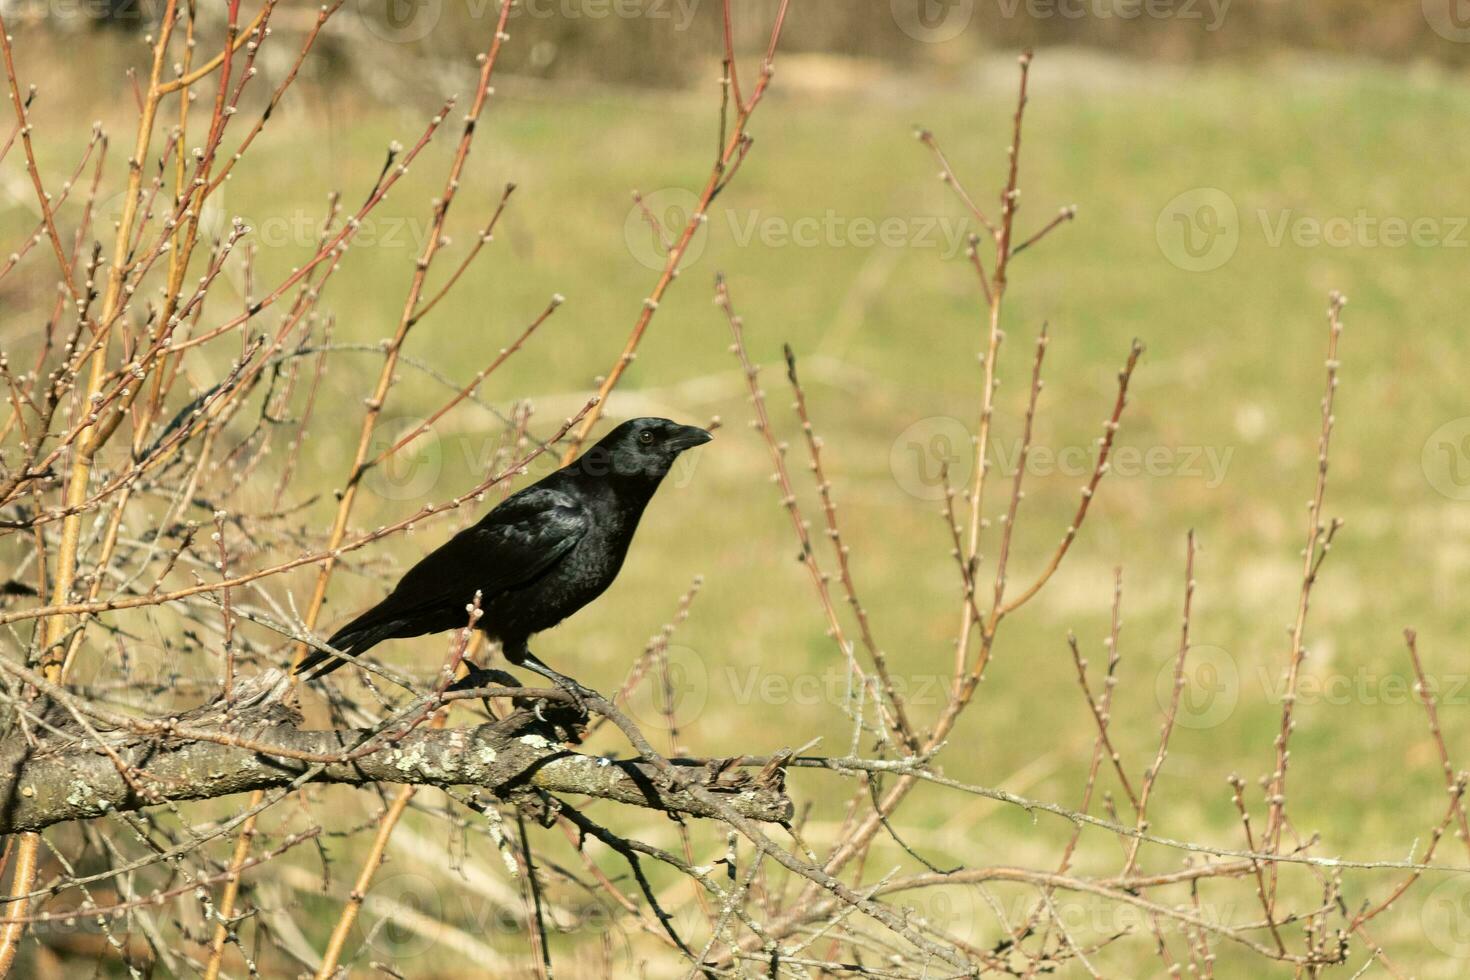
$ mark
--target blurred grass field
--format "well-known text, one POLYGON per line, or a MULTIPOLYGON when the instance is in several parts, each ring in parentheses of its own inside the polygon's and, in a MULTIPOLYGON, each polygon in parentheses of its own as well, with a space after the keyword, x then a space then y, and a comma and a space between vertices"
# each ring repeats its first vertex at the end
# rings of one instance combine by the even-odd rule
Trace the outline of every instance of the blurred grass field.
MULTIPOLYGON (((1361 859, 1404 859, 1443 815, 1444 789, 1400 632, 1417 626, 1430 674, 1443 681, 1445 739, 1462 766, 1470 730, 1470 659, 1460 585, 1470 566, 1470 480, 1460 475, 1470 402, 1465 382, 1470 143, 1458 122, 1470 116, 1465 79, 1433 70, 1291 60, 1186 69, 1141 66, 1072 51, 1039 51, 1022 152, 1022 235, 1073 203, 1079 218, 1015 261, 1006 315, 998 444, 1012 451, 1034 338, 1044 321, 1052 332, 1037 443, 1059 453, 1090 445, 1108 412, 1131 338, 1147 344, 1118 443, 1153 464, 1109 476, 1063 569, 1037 600, 1005 624, 987 681, 944 756, 947 775, 1075 806, 1095 734, 1064 643, 1069 629, 1101 666, 1114 566, 1124 567, 1122 663, 1112 731, 1127 766, 1140 774, 1156 751, 1160 678, 1176 650, 1186 530, 1200 535, 1194 637, 1202 654, 1159 786, 1151 829, 1163 836, 1243 846, 1225 777, 1236 771, 1252 785, 1269 770, 1318 436, 1328 290, 1349 295, 1327 513, 1347 520, 1318 587, 1307 634, 1313 694, 1301 697, 1289 783, 1295 830, 1324 835, 1322 853, 1361 859), (1159 216, 1177 196, 1202 187, 1219 190, 1239 214, 1239 246, 1220 268, 1194 273, 1175 265, 1159 216), (1359 217, 1431 221, 1437 244, 1391 245, 1354 230, 1343 245, 1272 242, 1275 228, 1359 217)), ((851 86, 817 86, 821 65, 793 58, 754 121, 755 148, 711 217, 701 251, 672 289, 608 414, 660 414, 724 426, 655 503, 620 579, 596 605, 539 640, 538 654, 600 688, 614 687, 697 573, 706 583, 674 641, 682 741, 696 754, 758 753, 823 737, 826 752, 846 751, 840 664, 797 553, 710 288, 716 269, 726 273, 813 523, 821 521, 779 365, 783 341, 799 356, 861 593, 877 634, 925 723, 939 713, 958 617, 959 584, 945 525, 913 461, 976 419, 983 303, 970 266, 942 242, 965 218, 912 129, 932 128, 973 196, 991 211, 1004 166, 1015 75, 1009 59, 985 61, 928 81, 879 73, 851 86), (904 245, 863 245, 851 229, 854 221, 896 221, 904 245), (775 240, 804 217, 825 228, 810 247, 775 240)), ((407 352, 463 383, 560 292, 568 303, 480 393, 500 409, 529 397, 541 432, 576 407, 614 358, 656 276, 630 247, 630 193, 694 189, 709 171, 717 118, 713 93, 553 90, 502 82, 452 219, 456 252, 470 242, 508 180, 519 184, 496 241, 408 342, 407 352)), ((227 190, 228 209, 261 230, 260 283, 309 255, 310 236, 280 230, 318 217, 332 188, 353 205, 377 175, 387 143, 416 139, 432 104, 385 106, 341 90, 286 104, 227 190)), ((355 247, 326 292, 339 341, 375 343, 395 325, 426 210, 453 147, 441 137, 377 214, 375 244, 355 247)), ((936 863, 1052 865, 1071 828, 1062 820, 920 790, 904 810, 908 841, 936 863)), ((470 486, 500 426, 483 408, 457 409, 399 478, 372 481, 353 523, 367 529, 470 486)), ((335 361, 298 490, 323 493, 311 511, 326 525, 377 360, 366 353, 335 361)), ((1032 473, 1015 540, 1013 589, 1041 569, 1072 515, 1082 474, 1032 473)), ((1433 937, 1422 910, 1436 878, 1382 918, 1374 932, 1398 965, 1421 977, 1463 975, 1467 966, 1433 937)), ((432 412, 449 391, 407 367, 385 414, 391 425, 432 412)), ((43 152, 59 167, 86 134, 44 101, 35 115, 43 152)), ((842 809, 821 776, 794 775, 794 795, 817 804, 815 837, 842 809)), ((380 587, 350 572, 336 577, 328 612, 343 618, 380 587)), ((1102 834, 1087 836, 1080 870, 1115 871, 1122 852, 1102 834)), ((1383 897, 1400 872, 1350 876, 1348 906, 1383 897)), ((395 642, 383 656, 428 670, 442 642, 395 642)), ((404 565, 441 538, 443 525, 428 525, 390 547, 404 565)), ((1159 972, 1158 958, 1129 959, 1098 960, 1140 976, 1159 972)), ((1177 869, 1181 854, 1146 848, 1145 868, 1177 869)), ((984 906, 973 910, 976 939, 1000 938, 984 906)), ((1250 919, 1250 886, 1236 881, 1229 902, 1250 919)), ((1463 844, 1449 839, 1438 859, 1464 864, 1463 844)), ((995 480, 986 511, 997 518, 1007 494, 995 480)), ((1220 976, 1231 976, 1236 950, 1220 942, 1220 976)), ((1432 892, 1464 905, 1470 884, 1432 892)), ((406 961, 408 975, 434 975, 433 963, 406 961)), ((6 228, 28 214, 6 197, 6 228)), ((882 846, 884 860, 913 867, 896 847, 882 846)))

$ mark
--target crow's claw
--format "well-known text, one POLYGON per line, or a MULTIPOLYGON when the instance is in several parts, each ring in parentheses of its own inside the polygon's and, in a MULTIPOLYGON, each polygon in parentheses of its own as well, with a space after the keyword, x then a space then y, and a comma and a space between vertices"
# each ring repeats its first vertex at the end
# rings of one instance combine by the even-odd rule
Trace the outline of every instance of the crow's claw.
POLYGON ((588 700, 601 700, 602 696, 596 691, 586 687, 573 679, 553 669, 527 651, 522 660, 521 665, 548 679, 558 688, 567 694, 581 716, 588 717, 590 713, 588 707, 588 700))
POLYGON ((597 692, 584 686, 569 678, 563 676, 559 679, 554 681, 557 687, 568 695, 579 714, 585 717, 590 716, 588 701, 594 699, 600 699, 601 695, 597 692))

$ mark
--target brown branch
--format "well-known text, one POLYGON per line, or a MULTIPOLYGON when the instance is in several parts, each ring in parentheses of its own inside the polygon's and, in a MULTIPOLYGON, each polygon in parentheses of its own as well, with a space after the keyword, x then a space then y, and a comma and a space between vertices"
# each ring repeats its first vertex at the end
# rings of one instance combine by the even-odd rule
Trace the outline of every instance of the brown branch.
POLYGON ((1463 791, 1462 779, 1457 776, 1449 754, 1439 720, 1436 696, 1426 675, 1418 649, 1417 632, 1412 629, 1405 629, 1404 634, 1416 680, 1416 695, 1425 708, 1431 734, 1439 755, 1447 792, 1457 801, 1456 816, 1458 823, 1458 835, 1465 846, 1470 849, 1470 828, 1465 809, 1460 802, 1463 791))
MULTIPOLYGON (((1184 686, 1184 668, 1190 648, 1193 602, 1195 587, 1194 570, 1197 547, 1194 533, 1192 529, 1187 533, 1184 596, 1179 645, 1175 661, 1170 699, 1161 725, 1159 743, 1154 761, 1145 772, 1141 789, 1137 801, 1137 829, 1142 832, 1148 829, 1147 809, 1154 786, 1167 756, 1169 742, 1176 722, 1179 704, 1184 686)), ((1123 873, 1130 874, 1136 863, 1140 841, 1135 837, 1130 845, 1123 873)))
MULTIPOLYGON (((1329 465, 1329 453, 1335 418, 1333 409, 1338 383, 1338 347, 1342 330, 1341 313, 1346 298, 1334 291, 1329 298, 1325 390, 1321 403, 1321 427, 1318 442, 1317 469, 1314 491, 1309 503, 1307 538, 1303 553, 1303 573, 1290 637, 1280 725, 1275 741, 1275 766, 1269 781, 1269 810, 1264 839, 1271 849, 1278 849, 1286 814, 1286 783, 1291 732, 1295 729, 1294 710, 1301 667, 1305 657, 1304 634, 1313 589, 1322 563, 1331 544, 1331 535, 1339 525, 1334 522, 1331 532, 1324 528, 1322 517, 1329 465)), ((1274 895, 1276 880, 1273 867, 1271 886, 1274 895)))
POLYGON ((793 390, 796 409, 807 445, 811 468, 822 501, 828 536, 835 551, 840 580, 859 629, 859 635, 872 661, 886 697, 892 708, 897 729, 909 752, 921 751, 919 739, 905 711, 904 700, 895 688, 884 651, 878 645, 872 632, 867 612, 857 594, 849 560, 849 548, 843 539, 831 490, 831 484, 824 470, 822 460, 823 441, 816 435, 807 405, 806 395, 799 378, 795 354, 789 344, 784 347, 788 379, 793 390))

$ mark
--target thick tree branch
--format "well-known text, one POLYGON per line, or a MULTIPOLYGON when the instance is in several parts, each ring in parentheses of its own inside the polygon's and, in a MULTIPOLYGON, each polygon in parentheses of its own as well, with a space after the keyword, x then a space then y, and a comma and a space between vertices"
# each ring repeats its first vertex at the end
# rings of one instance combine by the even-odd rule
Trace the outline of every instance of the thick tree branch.
MULTIPOLYGON (((0 750, 0 835, 39 830, 56 823, 97 817, 111 810, 131 811, 162 802, 213 799, 248 791, 285 787, 317 765, 307 757, 347 756, 374 732, 366 730, 303 731, 279 699, 286 685, 274 670, 251 680, 228 707, 235 715, 219 728, 252 748, 210 741, 141 737, 122 732, 105 735, 106 749, 88 734, 54 736, 31 748, 15 735, 0 750), (264 754, 253 746, 275 746, 291 757, 264 754)), ((526 711, 502 721, 473 728, 417 730, 353 761, 326 765, 309 781, 358 785, 380 782, 444 787, 472 785, 504 796, 525 788, 596 797, 636 806, 706 817, 719 815, 700 794, 673 785, 650 765, 569 752, 556 740, 554 730, 526 711)), ((715 780, 713 767, 706 786, 744 817, 773 823, 790 819, 793 805, 781 790, 727 772, 715 780)), ((682 760, 693 774, 704 768, 702 761, 682 760)), ((179 719, 191 728, 203 727, 198 719, 179 719)), ((222 707, 210 713, 228 718, 222 707)))

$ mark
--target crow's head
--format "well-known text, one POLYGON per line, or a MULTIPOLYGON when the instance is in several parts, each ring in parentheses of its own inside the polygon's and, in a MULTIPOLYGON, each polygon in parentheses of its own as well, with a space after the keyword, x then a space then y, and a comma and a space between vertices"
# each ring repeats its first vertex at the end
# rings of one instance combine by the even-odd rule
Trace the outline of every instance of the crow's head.
POLYGON ((712 437, 706 430, 693 426, 681 425, 664 418, 645 417, 629 420, 617 426, 585 454, 580 462, 580 468, 589 475, 661 480, 669 471, 674 461, 682 452, 710 441, 712 437))

